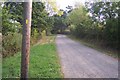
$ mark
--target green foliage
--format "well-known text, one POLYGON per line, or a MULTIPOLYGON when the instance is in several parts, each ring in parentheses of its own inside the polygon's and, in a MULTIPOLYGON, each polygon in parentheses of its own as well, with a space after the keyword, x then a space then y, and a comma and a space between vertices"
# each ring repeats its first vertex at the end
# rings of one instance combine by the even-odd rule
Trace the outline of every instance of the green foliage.
POLYGON ((54 22, 55 20, 54 25, 54 26, 52 30, 52 33, 64 33, 64 32, 67 27, 65 22, 65 18, 64 13, 62 16, 56 15, 52 16, 54 17, 54 22))
MULTIPOLYGON (((29 72, 29 78, 62 78, 62 75, 60 70, 60 66, 58 58, 58 55, 56 53, 56 46, 54 42, 53 44, 54 40, 54 37, 52 38, 53 42, 51 43, 49 43, 41 45, 39 44, 35 46, 31 47, 30 59, 29 72)), ((20 76, 20 60, 21 62, 20 57, 21 59, 20 55, 21 57, 20 53, 17 54, 13 56, 9 57, 3 59, 3 75, 2 73, 3 78, 19 78, 20 76)))
POLYGON ((3 56, 4 57, 5 57, 13 55, 19 51, 21 50, 21 44, 20 44, 22 40, 21 29, 21 24, 14 19, 10 18, 14 15, 9 12, 10 8, 10 6, 8 6, 4 5, 2 8, 2 37, 3 35, 2 42, 2 48, 3 52, 2 50, 3 56))
POLYGON ((106 23, 104 31, 104 36, 107 36, 105 37, 107 44, 107 45, 111 45, 114 46, 118 44, 118 35, 119 37, 118 32, 118 27, 119 27, 118 23, 118 19, 109 19, 105 21, 107 22, 106 23))
POLYGON ((21 50, 22 39, 22 35, 18 33, 9 33, 8 35, 4 36, 3 36, 2 40, 3 38, 2 44, 3 52, 2 50, 3 56, 4 57, 5 57, 13 55, 19 51, 21 50))
MULTIPOLYGON (((91 3, 93 4, 89 3, 91 4, 91 8, 88 8, 89 12, 92 13, 93 17, 92 15, 92 19, 100 24, 102 24, 104 28, 103 29, 103 33, 102 37, 103 35, 103 40, 105 41, 106 45, 111 46, 117 47, 118 43, 118 35, 119 37, 118 32, 118 25, 119 27, 118 23, 119 19, 118 18, 119 14, 120 6, 119 7, 120 2, 100 2, 98 3, 91 3)), ((89 5, 90 4, 86 5, 89 6, 89 5)))
POLYGON ((37 43, 38 40, 42 38, 41 37, 37 31, 37 29, 36 28, 32 29, 35 30, 31 32, 33 32, 31 36, 31 45, 35 45, 33 44, 37 43))
POLYGON ((37 28, 45 29, 44 28, 45 24, 45 20, 44 17, 46 17, 46 13, 47 14, 44 10, 45 7, 43 3, 39 2, 35 3, 37 2, 33 2, 32 16, 32 27, 37 28))
POLYGON ((7 7, 8 9, 9 14, 11 15, 10 18, 10 19, 15 20, 21 24, 22 26, 23 17, 22 13, 23 15, 23 3, 19 2, 5 2, 4 5, 4 7, 7 7))
MULTIPOLYGON (((13 54, 20 50, 20 48, 18 48, 18 40, 16 40, 17 38, 15 35, 20 34, 22 33, 23 13, 23 3, 21 2, 5 2, 3 7, 2 8, 2 34, 4 38, 3 41, 3 53, 5 57, 13 54), (16 41, 15 43, 15 39, 16 41)), ((45 4, 41 2, 33 2, 32 14, 32 18, 31 35, 31 45, 35 44, 38 40, 39 39, 41 39, 42 35, 42 31, 46 30, 46 33, 47 35, 50 34, 50 30, 52 29, 54 22, 54 21, 53 17, 48 16, 48 14, 45 10, 45 4)), ((18 39, 21 40, 21 38, 18 39)), ((19 45, 21 45, 20 42, 19 45)))
POLYGON ((78 37, 85 38, 89 40, 90 40, 99 41, 97 40, 104 42, 103 45, 109 47, 107 46, 114 48, 119 48, 117 47, 118 43, 118 34, 119 18, 118 20, 120 5, 119 7, 120 2, 101 2, 93 3, 87 2, 84 8, 84 6, 77 7, 71 11, 66 19, 67 24, 71 25, 69 26, 71 30, 72 34, 76 35, 78 37))
POLYGON ((5 35, 9 32, 20 32, 18 31, 22 28, 21 27, 20 23, 15 20, 12 20, 12 18, 11 20, 12 14, 9 13, 9 11, 10 7, 4 6, 2 10, 2 34, 5 35))
MULTIPOLYGON (((41 2, 33 2, 32 7, 32 27, 31 25, 32 28, 32 33, 35 33, 33 32, 34 30, 33 29, 36 28, 38 33, 41 35, 41 33, 43 30, 47 30, 48 28, 48 31, 51 27, 53 23, 52 21, 53 21, 48 15, 48 14, 45 9, 45 4, 41 2)), ((10 15, 10 19, 15 20, 20 23, 22 24, 23 18, 23 14, 22 16, 23 12, 23 3, 21 2, 6 2, 5 5, 7 7, 9 7, 8 12, 8 13, 12 15, 11 17, 10 15)))
POLYGON ((70 13, 69 12, 69 16, 65 19, 67 19, 67 24, 70 24, 70 26, 69 26, 73 34, 77 35, 78 36, 82 37, 86 36, 87 32, 88 34, 88 29, 90 31, 93 29, 91 28, 92 24, 91 25, 92 21, 91 18, 90 20, 87 14, 87 12, 84 7, 80 6, 81 7, 78 7, 75 9, 70 13))

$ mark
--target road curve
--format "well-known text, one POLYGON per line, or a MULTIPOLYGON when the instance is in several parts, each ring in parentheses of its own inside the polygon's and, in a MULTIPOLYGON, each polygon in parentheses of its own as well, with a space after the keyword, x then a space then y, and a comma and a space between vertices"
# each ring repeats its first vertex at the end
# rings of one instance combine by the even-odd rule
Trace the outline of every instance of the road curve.
POLYGON ((57 35, 56 39, 56 43, 59 57, 60 57, 61 66, 63 74, 64 74, 64 78, 118 78, 118 60, 104 54, 94 49, 88 47, 78 42, 72 40, 64 35, 57 35))

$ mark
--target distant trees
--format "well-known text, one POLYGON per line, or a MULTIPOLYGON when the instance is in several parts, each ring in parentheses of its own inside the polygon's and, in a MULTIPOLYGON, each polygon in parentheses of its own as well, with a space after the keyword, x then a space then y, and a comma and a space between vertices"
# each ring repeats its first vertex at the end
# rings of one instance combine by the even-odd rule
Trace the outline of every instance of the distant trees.
MULTIPOLYGON (((90 41, 97 42, 101 42, 102 45, 110 46, 118 48, 117 47, 119 46, 117 46, 120 39, 118 32, 120 31, 119 27, 118 27, 120 22, 119 18, 120 14, 120 2, 98 2, 94 3, 88 2, 85 3, 85 6, 80 5, 80 6, 77 4, 76 8, 71 7, 73 6, 68 6, 66 7, 67 11, 57 9, 55 3, 48 2, 47 5, 47 9, 45 5, 45 3, 39 2, 33 2, 32 8, 33 6, 32 17, 31 36, 31 44, 33 44, 37 42, 37 40, 41 38, 44 31, 46 32, 46 35, 48 35, 52 33, 64 33, 67 28, 69 28, 72 34, 78 37, 86 39, 90 41)), ((2 16, 2 25, 3 43, 3 55, 4 53, 7 57, 6 53, 14 53, 18 52, 21 48, 20 47, 21 45, 18 46, 19 41, 21 44, 21 37, 23 18, 23 3, 21 2, 5 2, 2 8, 2 6, 1 5, 2 11, 2 15, 0 13, 0 16, 2 16), (14 39, 11 38, 15 37, 14 38, 14 39)))
POLYGON ((85 6, 81 6, 77 7, 71 11, 68 15, 67 20, 67 24, 70 24, 70 28, 72 33, 77 36, 83 38, 85 38, 89 40, 99 41, 101 42, 102 40, 102 45, 117 48, 118 48, 118 35, 119 17, 120 5, 119 7, 120 2, 95 2, 97 3, 93 2, 93 3, 88 2, 84 4, 86 5, 85 6))
POLYGON ((64 13, 61 15, 57 15, 57 14, 53 16, 54 20, 54 27, 52 29, 52 33, 64 33, 66 28, 67 28, 67 27, 65 19, 67 16, 67 14, 64 10, 60 10, 64 13))
POLYGON ((67 24, 70 24, 69 29, 70 27, 71 32, 75 35, 81 37, 85 37, 85 36, 87 33, 88 29, 93 29, 91 28, 92 24, 91 25, 92 21, 87 14, 87 10, 84 8, 86 7, 80 6, 76 8, 71 12, 70 12, 67 18, 66 17, 67 21, 67 24))

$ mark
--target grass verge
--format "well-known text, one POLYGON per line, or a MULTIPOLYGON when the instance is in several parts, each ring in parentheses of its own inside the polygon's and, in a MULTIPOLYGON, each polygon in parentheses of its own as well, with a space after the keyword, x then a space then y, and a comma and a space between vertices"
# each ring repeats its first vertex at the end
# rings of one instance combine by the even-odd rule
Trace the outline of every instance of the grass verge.
POLYGON ((114 51, 110 49, 108 49, 99 45, 96 44, 98 43, 93 42, 95 43, 92 43, 84 39, 81 39, 76 37, 72 35, 68 35, 68 37, 76 41, 81 43, 86 46, 90 47, 99 51, 105 54, 115 58, 118 59, 118 52, 116 51, 114 51))
MULTIPOLYGON (((60 69, 59 59, 57 54, 55 53, 57 53, 56 48, 56 46, 54 42, 55 40, 55 36, 50 36, 46 39, 49 41, 43 44, 38 44, 31 47, 30 59, 29 70, 29 78, 62 78, 63 76, 60 69)), ((2 77, 5 78, 19 78, 20 76, 20 72, 21 56, 20 51, 19 53, 14 55, 15 56, 8 57, 3 59, 3 70, 2 68, 3 72, 2 77)))

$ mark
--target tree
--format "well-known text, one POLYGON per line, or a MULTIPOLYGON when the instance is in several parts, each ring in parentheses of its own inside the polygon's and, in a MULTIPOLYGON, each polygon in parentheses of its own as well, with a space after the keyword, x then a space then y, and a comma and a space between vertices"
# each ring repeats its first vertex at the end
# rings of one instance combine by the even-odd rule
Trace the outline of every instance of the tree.
POLYGON ((117 44, 118 45, 119 38, 118 35, 119 37, 118 31, 119 33, 119 17, 120 5, 119 7, 120 2, 88 2, 84 5, 86 6, 78 7, 77 7, 71 11, 68 15, 66 22, 70 25, 71 32, 78 37, 85 38, 92 41, 94 39, 97 43, 97 41, 101 42, 99 41, 104 42, 100 45, 108 47, 112 47, 112 48, 116 49, 118 48, 117 44))
POLYGON ((102 37, 104 41, 105 41, 108 46, 113 46, 115 47, 118 43, 118 28, 119 24, 118 26, 119 21, 119 17, 120 5, 119 7, 120 2, 103 2, 91 3, 87 2, 89 3, 86 3, 86 5, 88 9, 89 13, 93 14, 92 15, 91 17, 95 23, 96 21, 97 23, 102 25, 103 26, 102 29, 102 33, 103 33, 102 37))
POLYGON ((52 16, 54 17, 54 27, 52 29, 52 33, 64 33, 64 31, 67 27, 65 23, 64 22, 65 18, 63 17, 66 17, 62 15, 60 16, 56 14, 57 15, 52 16))
POLYGON ((2 12, 2 31, 3 35, 6 35, 10 32, 19 32, 19 31, 21 28, 21 24, 14 19, 11 19, 11 18, 13 15, 9 13, 9 11, 10 7, 8 6, 7 8, 6 4, 4 7, 3 5, 2 12))
POLYGON ((24 5, 23 9, 24 7, 24 17, 23 28, 23 32, 22 45, 22 49, 21 64, 21 79, 24 78, 26 79, 24 80, 27 80, 28 76, 29 61, 30 47, 30 40, 31 26, 31 22, 32 8, 32 0, 29 0, 29 2, 25 2, 23 3, 24 5))
MULTIPOLYGON (((34 36, 34 30, 38 30, 36 31, 40 34, 38 35, 41 36, 41 32, 46 29, 45 27, 47 26, 47 22, 45 21, 46 19, 47 16, 48 18, 48 14, 45 10, 45 4, 41 2, 33 2, 33 6, 32 4, 33 9, 31 10, 33 10, 32 13, 32 17, 31 32, 33 34, 30 34, 34 36)), ((9 17, 11 18, 9 19, 16 20, 18 22, 20 22, 22 26, 23 16, 22 17, 23 12, 22 14, 23 8, 23 3, 21 2, 5 2, 5 5, 8 7, 10 7, 10 9, 8 9, 9 14, 13 15, 9 17)))
POLYGON ((74 9, 69 13, 68 12, 68 17, 66 18, 67 24, 71 25, 69 26, 71 31, 71 32, 80 37, 84 37, 83 36, 85 37, 85 35, 87 32, 87 30, 91 28, 91 18, 90 20, 87 14, 87 12, 84 6, 79 6, 74 9))

